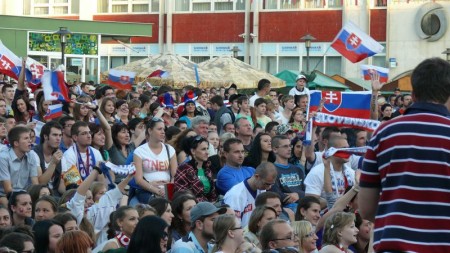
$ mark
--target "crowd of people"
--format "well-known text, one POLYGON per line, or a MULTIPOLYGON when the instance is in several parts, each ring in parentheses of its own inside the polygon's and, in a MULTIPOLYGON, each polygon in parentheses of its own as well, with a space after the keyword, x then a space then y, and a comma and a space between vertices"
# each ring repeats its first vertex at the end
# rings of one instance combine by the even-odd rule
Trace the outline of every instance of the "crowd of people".
MULTIPOLYGON (((308 113, 309 93, 306 76, 298 75, 296 86, 285 95, 272 88, 269 80, 261 79, 253 96, 241 95, 237 86, 203 89, 189 85, 178 91, 167 85, 154 89, 139 85, 132 91, 116 90, 107 85, 96 85, 92 82, 68 84, 70 102, 63 102, 63 115, 55 118, 49 117, 49 106, 61 101, 46 101, 43 90, 29 91, 22 72, 17 82, 1 82, 0 110, 0 252, 72 253, 97 252, 171 252, 175 253, 294 252, 309 253, 409 251, 426 252, 427 235, 422 246, 412 246, 423 228, 421 224, 413 224, 410 231, 404 232, 409 223, 402 214, 415 209, 414 215, 427 215, 428 221, 433 222, 448 209, 449 176, 450 124, 450 63, 437 59, 428 59, 413 71, 413 94, 402 94, 397 90, 387 98, 379 94, 382 85, 375 75, 372 80, 372 119, 384 122, 374 134, 360 129, 313 126, 312 144, 304 144, 307 123, 316 112, 308 113), (430 167, 431 173, 424 181, 430 186, 439 173, 439 198, 411 192, 423 189, 419 177, 422 172, 416 165, 426 154, 416 154, 422 145, 431 145, 434 149, 427 149, 436 162, 421 164, 430 167), (323 153, 330 148, 340 149, 369 146, 366 158, 355 154, 326 157, 323 153), (416 207, 423 198, 433 199, 439 210, 416 207), (408 144, 408 132, 414 123, 417 127, 413 144, 408 144), (402 149, 393 148, 399 140, 389 142, 390 138, 402 138, 402 149), (430 130, 420 125, 423 120, 436 136, 429 136, 430 130), (390 173, 397 173, 410 178, 405 181, 390 173), (412 200, 406 204, 397 202, 399 197, 412 200), (406 133, 400 137, 394 135, 402 130, 406 133), (422 119, 424 111, 432 115, 422 119), (414 159, 406 161, 402 157, 414 159)), ((444 221, 432 246, 435 252, 447 252, 450 233, 444 221)))

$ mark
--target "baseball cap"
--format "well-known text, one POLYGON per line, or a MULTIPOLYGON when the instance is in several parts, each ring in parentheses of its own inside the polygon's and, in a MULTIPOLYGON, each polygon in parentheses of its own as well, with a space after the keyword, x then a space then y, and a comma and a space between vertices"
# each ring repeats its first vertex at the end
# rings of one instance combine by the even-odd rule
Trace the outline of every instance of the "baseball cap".
POLYGON ((216 206, 209 202, 200 202, 192 208, 190 214, 191 222, 193 223, 198 220, 202 217, 207 216, 209 216, 215 213, 217 213, 222 214, 226 212, 226 208, 222 207, 223 208, 217 208, 216 206))
POLYGON ((88 87, 89 91, 94 91, 96 88, 94 86, 90 85, 88 87))
POLYGON ((307 79, 305 75, 299 74, 296 79, 297 82, 299 79, 305 79, 307 82, 307 79))

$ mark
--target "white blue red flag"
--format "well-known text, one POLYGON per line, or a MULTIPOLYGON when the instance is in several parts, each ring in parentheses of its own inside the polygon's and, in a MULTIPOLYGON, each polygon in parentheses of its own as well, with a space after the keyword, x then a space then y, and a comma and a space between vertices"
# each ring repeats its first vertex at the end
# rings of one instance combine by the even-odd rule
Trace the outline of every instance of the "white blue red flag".
POLYGON ((355 24, 350 21, 348 21, 344 26, 336 37, 330 47, 332 47, 350 61, 354 63, 358 62, 366 58, 374 55, 383 51, 384 47, 364 32, 358 28, 355 24))
POLYGON ((170 75, 169 74, 167 71, 159 70, 159 69, 151 73, 148 77, 149 78, 153 77, 166 78, 170 75))
POLYGON ((2 73, 8 76, 17 80, 21 70, 22 63, 21 59, 17 56, 11 51, 0 41, 0 73, 2 73))
POLYGON ((44 90, 44 94, 45 100, 53 101, 56 100, 70 102, 69 93, 69 92, 64 80, 64 73, 60 71, 48 71, 47 69, 41 79, 44 90))
POLYGON ((309 112, 317 111, 321 101, 323 97, 324 103, 322 110, 323 113, 347 117, 366 119, 370 119, 370 111, 371 91, 350 92, 330 91, 311 90, 310 93, 310 97, 309 112))
POLYGON ((132 89, 132 85, 134 82, 135 75, 136 73, 134 72, 118 70, 114 69, 110 69, 109 71, 108 82, 109 85, 117 89, 126 90, 130 90, 132 89))
POLYGON ((63 109, 62 111, 63 104, 52 104, 54 105, 49 105, 47 112, 44 116, 44 119, 49 120, 47 119, 52 119, 60 117, 63 115, 63 109))
POLYGON ((371 65, 361 65, 361 69, 363 76, 364 80, 371 80, 371 76, 376 72, 377 72, 380 78, 379 79, 380 82, 383 83, 388 81, 388 79, 389 69, 371 65))
POLYGON ((32 91, 36 90, 37 89, 41 86, 41 79, 47 69, 46 67, 37 61, 29 57, 28 56, 26 63, 26 80, 28 83, 28 87, 32 89, 32 91))

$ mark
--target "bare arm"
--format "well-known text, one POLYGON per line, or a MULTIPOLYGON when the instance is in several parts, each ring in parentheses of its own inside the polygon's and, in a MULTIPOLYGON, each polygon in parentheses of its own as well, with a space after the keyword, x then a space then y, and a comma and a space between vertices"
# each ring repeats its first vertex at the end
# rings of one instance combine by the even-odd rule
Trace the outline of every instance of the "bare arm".
POLYGON ((2 181, 2 183, 5 194, 7 194, 13 191, 12 184, 11 186, 11 181, 7 180, 3 180, 5 181, 2 181))
MULTIPOLYGON (((108 150, 112 147, 113 143, 111 128, 107 120, 102 113, 100 109, 97 109, 95 112, 99 120, 101 126, 105 134, 105 144, 104 148, 107 150, 108 150)), ((94 104, 94 108, 91 109, 93 109, 97 108, 94 104)), ((98 108, 100 108, 101 104, 100 105, 99 103, 98 108)))
POLYGON ((372 90, 371 101, 371 119, 374 120, 378 120, 378 106, 377 99, 378 93, 381 89, 385 83, 380 83, 380 77, 377 71, 374 71, 370 72, 372 90))
POLYGON ((44 173, 42 173, 42 169, 39 166, 38 172, 38 176, 39 184, 47 184, 51 179, 55 171, 57 164, 61 161, 63 154, 63 152, 62 151, 58 149, 52 156, 52 158, 49 165, 47 169, 44 173))
POLYGON ((316 156, 314 150, 314 146, 317 141, 317 138, 315 134, 317 127, 318 126, 313 126, 312 131, 312 138, 311 143, 310 145, 306 145, 304 146, 305 154, 306 161, 312 164, 313 164, 316 158, 316 156))
POLYGON ((360 190, 358 200, 359 210, 362 218, 374 222, 375 218, 375 216, 379 201, 380 189, 381 188, 371 188, 361 187, 360 190))
POLYGON ((176 153, 174 153, 174 154, 170 159, 170 167, 171 183, 175 182, 174 181, 175 175, 177 171, 178 165, 176 153))
POLYGON ((134 155, 133 160, 136 170, 136 172, 134 176, 136 183, 143 189, 152 193, 162 196, 164 196, 164 189, 162 189, 157 186, 152 184, 144 179, 143 174, 142 163, 142 159, 136 155, 134 155))
POLYGON ((18 82, 17 89, 22 91, 26 89, 25 83, 25 79, 26 63, 27 57, 24 57, 22 60, 22 68, 18 78, 18 82))
POLYGON ((92 170, 87 178, 81 183, 77 189, 77 193, 83 196, 86 196, 87 192, 92 184, 96 179, 99 174, 97 170, 92 170))

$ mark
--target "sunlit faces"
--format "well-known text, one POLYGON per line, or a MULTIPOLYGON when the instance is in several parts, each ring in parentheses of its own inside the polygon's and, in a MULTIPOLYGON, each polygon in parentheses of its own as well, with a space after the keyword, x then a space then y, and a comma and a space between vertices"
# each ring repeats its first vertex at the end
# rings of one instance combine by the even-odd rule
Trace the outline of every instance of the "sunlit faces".
POLYGON ((92 206, 94 203, 92 192, 89 189, 86 194, 85 204, 84 205, 85 209, 86 209, 92 206))
POLYGON ((294 109, 296 105, 295 104, 294 99, 289 99, 289 100, 285 102, 284 107, 290 109, 288 110, 292 110, 294 109))
POLYGON ((189 113, 193 113, 195 110, 195 104, 192 102, 190 102, 186 104, 185 107, 186 111, 189 113))
POLYGON ((239 106, 241 110, 246 112, 249 111, 250 108, 249 101, 248 99, 244 100, 243 100, 241 104, 239 106))
POLYGON ((227 123, 224 127, 224 132, 232 133, 235 134, 235 128, 234 124, 230 123, 227 123))
POLYGON ((239 245, 244 242, 244 229, 242 228, 241 221, 237 218, 235 218, 235 224, 233 228, 229 231, 229 236, 233 236, 232 237, 238 246, 239 245))
POLYGON ((52 127, 50 130, 50 134, 48 136, 44 136, 45 140, 45 143, 50 147, 54 149, 58 148, 61 142, 62 137, 62 133, 61 129, 52 127))
POLYGON ((51 219, 55 216, 55 209, 54 211, 52 205, 50 202, 43 200, 36 202, 35 211, 35 220, 38 221, 44 220, 51 219))
POLYGON ((347 244, 345 245, 350 245, 357 242, 357 236, 359 231, 354 222, 351 223, 346 225, 342 229, 338 235, 341 242, 347 244))
POLYGON ((7 136, 7 132, 6 123, 0 123, 0 138, 2 139, 6 137, 7 136))
POLYGON ((285 159, 289 159, 291 155, 292 147, 289 139, 280 139, 278 145, 279 146, 274 147, 274 151, 276 155, 280 157, 285 159))
POLYGON ((170 227, 173 218, 174 216, 172 212, 172 209, 170 204, 168 204, 166 209, 162 215, 161 216, 162 219, 167 222, 167 223, 170 227))
POLYGON ((217 126, 214 124, 210 124, 208 128, 208 131, 211 132, 217 132, 217 126))
POLYGON ((310 227, 308 234, 307 234, 301 238, 301 246, 303 250, 303 252, 312 252, 317 248, 316 243, 316 242, 318 238, 315 232, 315 231, 312 230, 312 227, 310 227))
POLYGON ((203 93, 198 97, 197 102, 203 106, 206 107, 206 106, 208 99, 208 95, 205 93, 203 93))
POLYGON ((303 122, 304 120, 304 112, 301 110, 297 110, 294 115, 294 121, 297 122, 303 122))
POLYGON ((192 154, 194 159, 198 161, 205 162, 208 160, 208 142, 202 141, 204 142, 199 143, 195 149, 191 149, 192 154))
POLYGON ((92 140, 92 145, 102 147, 106 144, 105 143, 106 139, 105 134, 102 128, 100 128, 99 131, 94 134, 93 133, 92 140))
POLYGON ((273 248, 298 247, 299 242, 299 238, 298 237, 294 232, 291 226, 287 223, 278 223, 273 225, 273 228, 275 232, 276 238, 274 238, 273 243, 273 248))
POLYGON ((61 238, 64 232, 62 227, 59 225, 55 225, 57 224, 53 225, 49 228, 49 244, 48 248, 49 252, 56 252, 56 247, 57 243, 61 238))
MULTIPOLYGON (((201 227, 202 231, 201 230, 202 237, 203 237, 209 241, 210 240, 214 238, 213 225, 215 219, 219 214, 217 213, 215 213, 207 217, 205 217, 201 227)), ((196 222, 200 222, 202 221, 198 221, 196 222)))
POLYGON ((124 128, 117 134, 117 139, 120 145, 128 145, 130 142, 130 137, 128 129, 124 128))
POLYGON ((78 128, 78 132, 76 136, 71 136, 74 138, 75 142, 81 146, 87 146, 91 145, 92 141, 92 138, 90 130, 88 126, 81 126, 78 128))
POLYGON ((242 143, 234 143, 230 145, 230 147, 229 152, 224 151, 224 154, 226 158, 226 163, 230 165, 230 166, 237 167, 241 166, 244 160, 244 157, 245 151, 242 143))
POLYGON ((361 224, 358 229, 359 229, 358 237, 366 241, 369 241, 370 239, 370 235, 373 227, 373 223, 368 220, 363 220, 361 224))
POLYGON ((209 132, 208 133, 208 142, 212 144, 211 145, 215 148, 213 149, 218 149, 219 145, 219 137, 217 133, 218 132, 211 131, 209 132))
POLYGON ((148 129, 149 136, 155 141, 164 142, 165 138, 165 127, 164 122, 157 122, 152 129, 148 129))
POLYGON ((202 122, 202 123, 199 124, 193 129, 197 134, 203 136, 201 137, 207 138, 208 134, 208 127, 209 127, 207 123, 202 122))
POLYGON ((299 107, 302 109, 306 109, 308 105, 308 97, 306 96, 302 96, 299 101, 299 107))
POLYGON ((238 128, 236 128, 236 133, 237 131, 238 135, 247 136, 252 136, 253 134, 252 128, 250 123, 247 119, 241 118, 238 122, 238 128))
POLYGON ((98 202, 102 196, 106 193, 107 190, 106 187, 102 187, 93 197, 93 201, 96 203, 98 203, 98 202))
POLYGON ((268 152, 272 151, 271 141, 271 137, 268 135, 262 135, 260 139, 261 150, 264 152, 268 152))
POLYGON ((391 117, 392 115, 392 107, 390 106, 385 106, 384 110, 382 112, 383 117, 391 117))
POLYGON ((7 132, 15 126, 16 126, 16 122, 15 118, 11 117, 13 118, 7 118, 6 120, 6 124, 5 124, 7 131, 7 132))
POLYGON ((255 109, 257 113, 257 115, 265 115, 266 111, 267 111, 266 104, 267 103, 263 103, 259 104, 259 105, 255 107, 255 109))
POLYGON ((21 194, 16 197, 16 205, 12 205, 11 207, 13 214, 17 215, 17 216, 25 218, 33 216, 32 215, 32 203, 31 196, 28 194, 21 194))
POLYGON ((84 105, 81 105, 80 108, 80 116, 82 117, 86 117, 88 115, 89 111, 90 110, 88 106, 84 105))
POLYGON ((196 205, 196 202, 194 200, 190 199, 183 203, 183 207, 182 214, 180 218, 184 221, 188 223, 191 223, 190 216, 191 209, 196 205))
POLYGON ((265 206, 270 207, 276 210, 278 218, 282 211, 282 207, 281 202, 279 198, 268 198, 266 201, 265 206))
POLYGON ((139 216, 137 211, 134 209, 130 209, 125 212, 125 216, 121 221, 120 219, 117 223, 122 232, 130 238, 139 220, 139 216))
POLYGON ((6 102, 4 100, 0 100, 0 116, 2 116, 6 115, 6 102))
POLYGON ((319 204, 315 203, 311 203, 310 207, 307 209, 301 208, 301 210, 300 211, 305 220, 309 221, 313 226, 317 226, 318 222, 320 218, 320 211, 321 209, 319 204))
POLYGON ((306 80, 302 78, 296 81, 296 85, 297 89, 303 89, 305 87, 306 81, 306 80))
POLYGON ((15 89, 11 87, 8 87, 3 94, 5 99, 10 100, 8 101, 12 101, 14 97, 15 89))
POLYGON ((67 224, 64 224, 64 229, 66 232, 71 231, 78 231, 79 229, 79 228, 75 220, 71 220, 65 223, 67 224))
POLYGON ((105 105, 104 108, 105 112, 109 114, 113 114, 115 110, 115 106, 113 101, 111 100, 107 100, 105 105))

